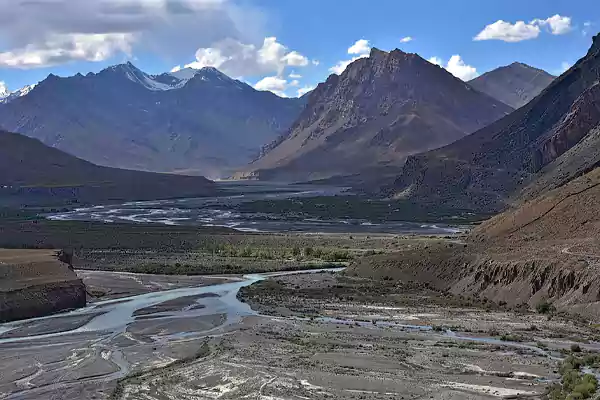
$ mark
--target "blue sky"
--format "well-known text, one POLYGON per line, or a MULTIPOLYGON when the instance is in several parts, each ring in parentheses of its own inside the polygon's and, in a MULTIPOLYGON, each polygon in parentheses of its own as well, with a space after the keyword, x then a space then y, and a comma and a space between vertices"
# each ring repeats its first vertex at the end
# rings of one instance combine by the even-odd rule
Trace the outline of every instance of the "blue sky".
POLYGON ((11 90, 40 81, 50 73, 63 76, 98 71, 112 64, 131 61, 142 70, 151 73, 166 72, 175 67, 212 65, 263 90, 271 90, 281 95, 294 96, 324 80, 336 65, 342 70, 344 63, 367 54, 370 45, 385 50, 399 48, 407 52, 415 52, 446 67, 457 76, 467 79, 502 65, 520 61, 558 74, 585 54, 590 45, 592 36, 600 31, 600 7, 595 0, 461 0, 450 2, 439 0, 404 1, 400 0, 137 0, 43 0, 36 2, 21 0, 0 0, 0 81, 11 90))

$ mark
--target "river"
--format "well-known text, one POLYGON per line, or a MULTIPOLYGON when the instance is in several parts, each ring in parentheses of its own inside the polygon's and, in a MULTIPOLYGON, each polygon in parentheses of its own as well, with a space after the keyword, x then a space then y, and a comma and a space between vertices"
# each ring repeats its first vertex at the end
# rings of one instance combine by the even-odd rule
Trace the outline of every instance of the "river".
POLYGON ((318 197, 338 196, 348 192, 346 188, 307 184, 301 185, 291 185, 254 182, 228 182, 219 184, 223 195, 216 197, 135 202, 112 205, 103 205, 78 208, 72 211, 51 213, 46 216, 48 219, 66 221, 95 221, 109 223, 151 223, 169 225, 211 226, 232 228, 241 232, 276 232, 331 233, 379 233, 402 234, 448 234, 462 231, 461 227, 438 223, 419 223, 400 221, 387 221, 383 223, 374 219, 364 218, 319 218, 307 216, 303 217, 276 214, 272 213, 239 211, 238 207, 244 203, 267 200, 304 199, 318 197))

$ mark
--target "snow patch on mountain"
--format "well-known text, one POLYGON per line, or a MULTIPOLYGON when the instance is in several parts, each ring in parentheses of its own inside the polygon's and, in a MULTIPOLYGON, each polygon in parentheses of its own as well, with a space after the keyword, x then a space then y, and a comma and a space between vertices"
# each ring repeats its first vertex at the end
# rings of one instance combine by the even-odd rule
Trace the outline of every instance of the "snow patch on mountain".
POLYGON ((18 98, 26 95, 34 89, 37 84, 31 84, 33 85, 28 85, 24 87, 13 92, 8 91, 5 86, 0 86, 0 103, 7 103, 14 100, 18 98))

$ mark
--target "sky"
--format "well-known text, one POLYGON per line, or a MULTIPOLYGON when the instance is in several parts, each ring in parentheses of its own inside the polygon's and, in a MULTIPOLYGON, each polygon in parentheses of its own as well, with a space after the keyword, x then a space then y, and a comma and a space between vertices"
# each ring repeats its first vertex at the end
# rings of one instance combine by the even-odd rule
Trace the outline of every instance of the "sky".
POLYGON ((156 74, 188 67, 214 66, 230 76, 244 81, 260 90, 269 90, 281 96, 295 97, 310 90, 332 73, 341 73, 352 60, 368 56, 371 46, 388 51, 397 48, 420 56, 445 68, 460 79, 468 80, 495 68, 519 61, 559 75, 585 54, 590 46, 592 37, 600 31, 600 7, 597 0, 431 0, 408 1, 400 0, 87 0, 0 0, 0 93, 4 90, 12 91, 43 80, 51 73, 61 76, 100 71, 108 66, 129 61, 147 73, 156 74))

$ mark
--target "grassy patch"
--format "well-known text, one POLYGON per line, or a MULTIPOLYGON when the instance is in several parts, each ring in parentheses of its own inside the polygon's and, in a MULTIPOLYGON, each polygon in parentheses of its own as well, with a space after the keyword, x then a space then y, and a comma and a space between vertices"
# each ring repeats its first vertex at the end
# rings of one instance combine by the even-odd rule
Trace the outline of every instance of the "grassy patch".
POLYGON ((567 357, 561 364, 559 370, 561 377, 560 383, 552 385, 548 393, 548 397, 552 400, 579 400, 591 398, 596 393, 598 386, 597 378, 591 374, 581 372, 582 366, 589 366, 597 364, 600 356, 594 355, 590 355, 583 358, 572 356, 567 357))

